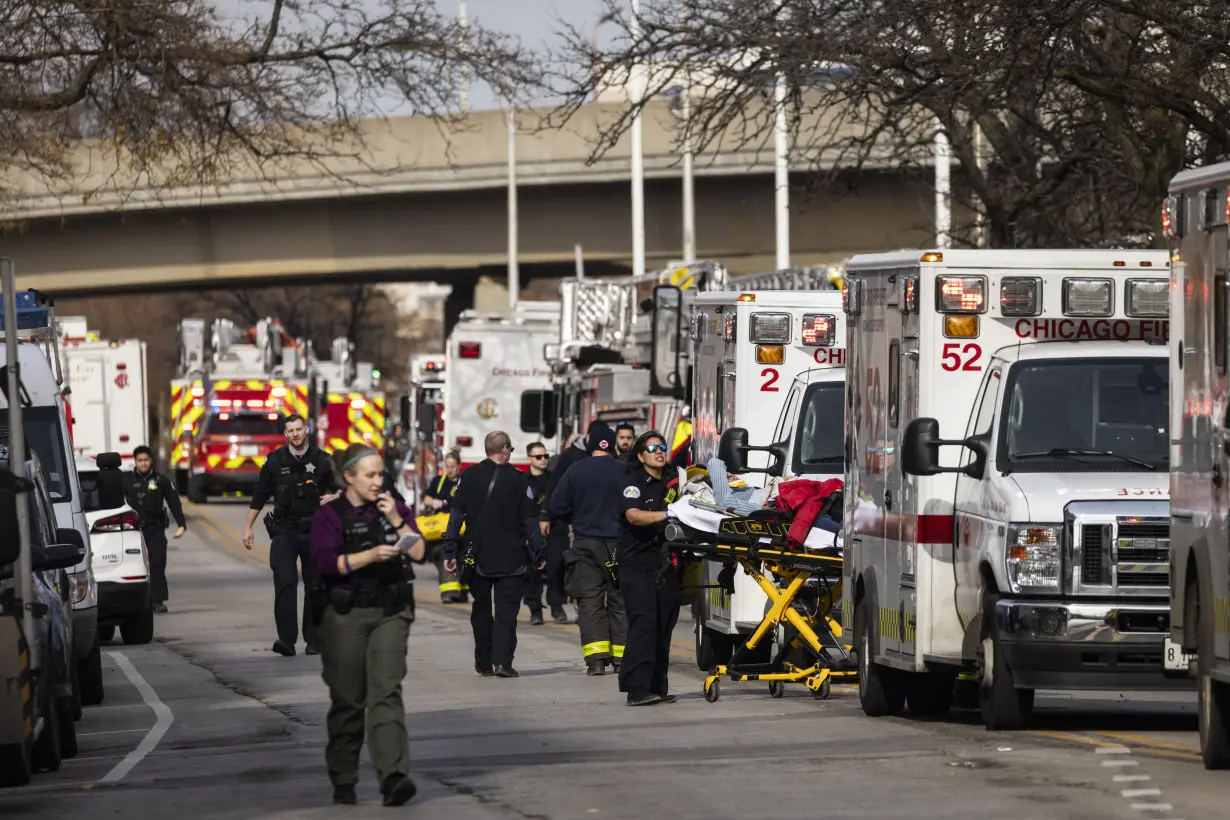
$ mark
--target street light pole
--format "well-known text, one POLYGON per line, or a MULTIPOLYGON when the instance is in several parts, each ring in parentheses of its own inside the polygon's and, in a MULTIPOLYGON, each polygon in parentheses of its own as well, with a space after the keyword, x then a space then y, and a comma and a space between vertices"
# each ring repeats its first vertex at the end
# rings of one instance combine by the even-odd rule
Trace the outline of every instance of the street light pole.
MULTIPOLYGON (((469 87, 470 81, 468 64, 464 57, 461 69, 460 100, 461 110, 465 113, 469 113, 469 87)), ((464 51, 468 43, 468 31, 467 0, 458 0, 458 19, 461 30, 462 50, 464 51)))
POLYGON ((510 99, 508 111, 508 251, 507 269, 509 310, 515 310, 518 301, 520 286, 518 252, 518 212, 516 158, 516 125, 515 110, 510 99))
POLYGON ((685 128, 683 154, 682 204, 683 208, 683 262, 688 263, 696 261, 695 232, 694 171, 694 152, 690 130, 690 76, 685 74, 685 87, 682 93, 682 117, 685 128))
MULTIPOLYGON (((636 76, 630 76, 634 110, 630 133, 631 165, 631 189, 633 275, 643 274, 646 268, 645 251, 644 182, 643 145, 643 129, 641 107, 643 96, 641 83, 644 66, 633 66, 631 71, 636 72, 636 76)), ((641 33, 639 0, 631 0, 632 12, 631 29, 634 42, 639 40, 641 33)))
POLYGON ((937 248, 951 248, 951 213, 950 166, 951 158, 950 145, 946 132, 938 124, 934 140, 935 186, 935 227, 937 248))
POLYGON ((778 72, 775 82, 775 214, 776 240, 776 269, 790 268, 789 172, 788 124, 786 110, 787 89, 784 75, 778 72))

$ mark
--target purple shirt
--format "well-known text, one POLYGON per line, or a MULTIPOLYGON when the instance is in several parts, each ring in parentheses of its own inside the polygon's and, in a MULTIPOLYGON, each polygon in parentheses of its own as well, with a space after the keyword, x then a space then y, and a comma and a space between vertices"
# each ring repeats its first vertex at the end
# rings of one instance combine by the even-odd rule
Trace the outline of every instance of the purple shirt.
MULTIPOLYGON (((323 577, 339 577, 337 562, 343 541, 342 521, 330 503, 318 508, 310 523, 309 542, 311 553, 319 574, 323 577)), ((413 513, 404 503, 396 502, 396 513, 407 524, 414 535, 419 535, 413 513)), ((374 521, 381 515, 374 502, 353 508, 360 517, 374 521)), ((342 500, 347 500, 343 494, 342 500)))

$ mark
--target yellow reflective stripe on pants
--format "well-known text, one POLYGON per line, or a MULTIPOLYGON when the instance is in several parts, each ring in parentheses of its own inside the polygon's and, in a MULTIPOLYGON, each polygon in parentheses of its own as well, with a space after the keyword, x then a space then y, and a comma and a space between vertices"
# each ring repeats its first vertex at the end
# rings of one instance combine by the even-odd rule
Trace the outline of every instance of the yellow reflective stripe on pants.
POLYGON ((461 586, 460 582, 444 582, 439 585, 440 592, 456 592, 461 591, 461 586))
MULTIPOLYGON (((598 641, 583 646, 583 656, 588 657, 597 654, 611 654, 611 645, 609 641, 598 641)), ((622 654, 622 646, 620 650, 622 654)))
POLYGON ((616 659, 620 659, 623 657, 625 648, 623 645, 615 644, 611 644, 611 652, 612 656, 616 659))

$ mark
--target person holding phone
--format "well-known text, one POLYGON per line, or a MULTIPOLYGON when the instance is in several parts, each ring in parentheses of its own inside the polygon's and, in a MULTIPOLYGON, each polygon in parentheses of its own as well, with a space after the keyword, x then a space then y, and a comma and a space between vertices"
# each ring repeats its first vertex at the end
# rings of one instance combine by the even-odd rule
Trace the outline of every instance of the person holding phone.
POLYGON ((416 795, 416 787, 409 775, 409 751, 402 691, 410 626, 415 617, 412 562, 425 562, 426 545, 413 524, 413 514, 406 505, 395 500, 384 486, 384 464, 378 450, 356 443, 334 457, 346 490, 316 511, 308 533, 312 556, 323 586, 313 598, 319 627, 323 678, 330 691, 331 706, 328 713, 326 760, 336 804, 355 804, 360 753, 366 732, 370 754, 379 778, 384 806, 401 806, 416 795))

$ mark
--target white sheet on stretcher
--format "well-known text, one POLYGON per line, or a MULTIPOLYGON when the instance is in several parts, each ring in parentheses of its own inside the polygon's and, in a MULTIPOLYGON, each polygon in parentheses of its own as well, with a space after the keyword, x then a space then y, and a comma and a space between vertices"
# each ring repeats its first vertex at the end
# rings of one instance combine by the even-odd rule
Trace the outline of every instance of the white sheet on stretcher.
MULTIPOLYGON (((731 517, 715 511, 692 506, 686 497, 669 505, 668 510, 680 523, 693 529, 711 533, 718 533, 721 520, 731 517)), ((818 550, 835 547, 842 549, 842 539, 835 534, 818 528, 811 528, 804 544, 805 548, 811 550, 818 550)))

